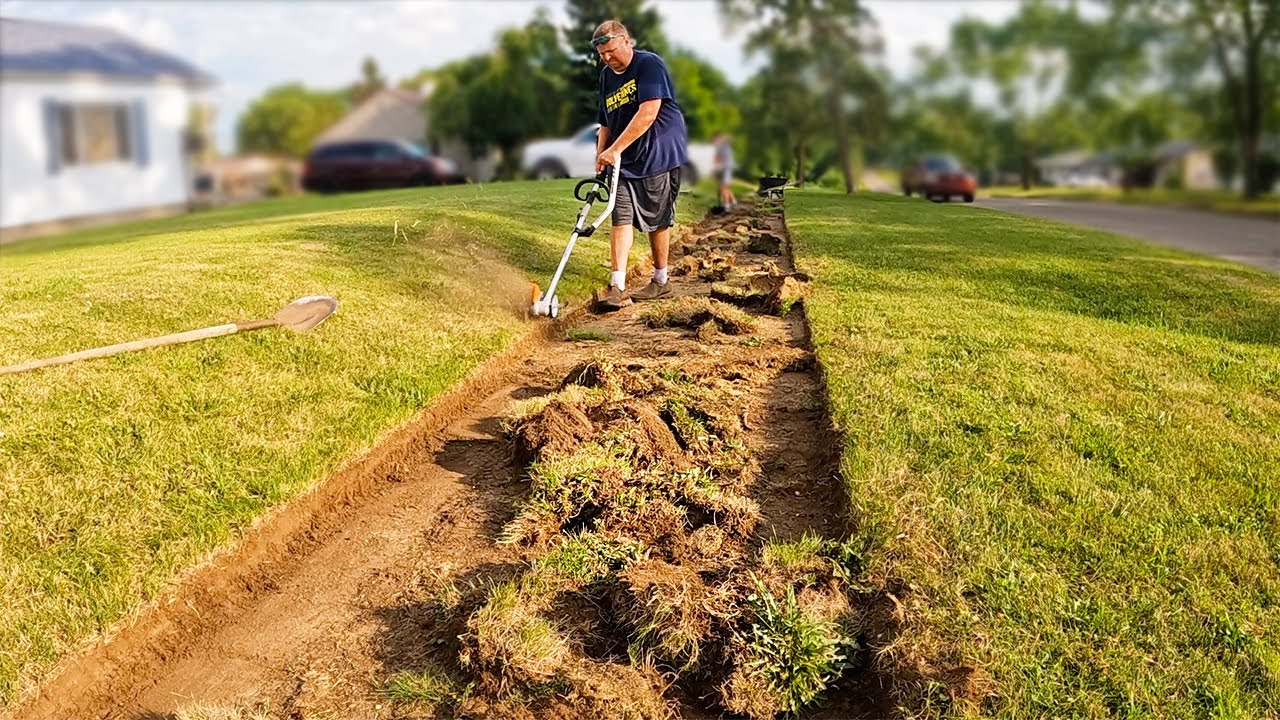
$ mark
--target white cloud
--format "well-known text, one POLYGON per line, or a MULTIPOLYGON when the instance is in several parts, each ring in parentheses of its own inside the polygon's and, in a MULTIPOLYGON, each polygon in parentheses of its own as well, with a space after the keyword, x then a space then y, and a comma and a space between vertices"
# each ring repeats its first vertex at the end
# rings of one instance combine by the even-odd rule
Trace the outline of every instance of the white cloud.
POLYGON ((918 46, 944 47, 948 44, 951 25, 966 16, 977 17, 990 22, 1000 22, 1015 14, 1020 6, 1014 1, 992 2, 943 2, 924 0, 870 0, 866 4, 879 23, 885 42, 885 63, 899 77, 907 77, 918 68, 913 53, 918 46))
POLYGON ((105 11, 89 15, 83 20, 85 24, 107 27, 129 36, 151 47, 176 53, 181 50, 176 33, 172 25, 165 19, 149 14, 139 18, 133 17, 120 7, 113 7, 105 11))
MULTIPOLYGON (((525 24, 544 6, 558 25, 566 23, 562 0, 493 0, 372 0, 365 2, 219 2, 144 0, 107 4, 94 0, 7 0, 3 7, 4 15, 108 26, 157 48, 176 53, 219 78, 217 137, 223 151, 232 148, 235 120, 249 102, 270 87, 292 81, 319 88, 337 88, 356 80, 363 57, 373 56, 391 82, 426 68, 490 49, 499 30, 525 24)), ((867 5, 879 21, 886 41, 885 63, 899 76, 915 68, 910 52, 919 44, 945 44, 950 24, 966 13, 997 21, 1017 11, 1015 2, 922 2, 914 0, 870 0, 867 5)), ((715 0, 656 0, 668 36, 675 44, 693 50, 719 67, 732 82, 741 82, 762 65, 760 58, 747 58, 741 49, 742 35, 727 33, 715 0)))

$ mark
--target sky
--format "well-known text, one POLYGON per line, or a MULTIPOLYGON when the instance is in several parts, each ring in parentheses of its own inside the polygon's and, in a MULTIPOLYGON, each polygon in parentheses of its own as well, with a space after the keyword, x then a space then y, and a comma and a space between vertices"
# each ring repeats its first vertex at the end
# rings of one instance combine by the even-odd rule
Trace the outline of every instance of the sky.
MULTIPOLYGON (((523 25, 543 6, 557 25, 565 24, 564 3, 545 0, 324 0, 320 1, 190 0, 0 0, 0 15, 111 27, 153 47, 171 52, 219 78, 220 84, 209 96, 217 109, 215 135, 220 152, 233 151, 235 121, 252 100, 277 85, 296 81, 317 89, 336 89, 356 81, 363 58, 372 56, 391 83, 430 67, 491 49, 500 29, 523 25)), ((912 50, 919 45, 945 46, 951 24, 966 15, 997 22, 1017 12, 1016 0, 868 0, 866 5, 877 20, 886 43, 883 62, 898 77, 907 77, 915 67, 912 50)), ((653 0, 663 18, 663 29, 672 43, 692 50, 720 68, 734 84, 743 82, 761 65, 759 60, 743 56, 742 35, 725 29, 715 0, 653 0)))

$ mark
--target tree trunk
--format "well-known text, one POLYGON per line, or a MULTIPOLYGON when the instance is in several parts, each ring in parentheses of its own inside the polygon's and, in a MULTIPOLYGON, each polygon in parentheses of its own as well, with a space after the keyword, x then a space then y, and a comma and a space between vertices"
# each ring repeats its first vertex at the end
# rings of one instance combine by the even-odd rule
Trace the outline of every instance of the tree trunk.
POLYGON ((861 183, 861 178, 865 170, 865 155, 864 148, 861 137, 858 135, 858 139, 854 140, 851 147, 851 163, 854 193, 861 183))
MULTIPOLYGON (((1259 157, 1262 115, 1262 91, 1260 75, 1260 55, 1263 38, 1258 36, 1246 38, 1244 78, 1243 82, 1244 102, 1241 138, 1243 181, 1244 198, 1250 200, 1258 198, 1263 192, 1259 170, 1259 157)), ((1246 13, 1245 28, 1247 33, 1252 33, 1252 20, 1246 13)))
POLYGON ((841 96, 836 85, 828 94, 828 102, 830 117, 835 135, 837 157, 845 183, 846 194, 853 194, 855 188, 850 153, 850 146, 845 113, 840 106, 841 96))
POLYGON ((1242 136, 1241 141, 1241 162, 1243 182, 1243 197, 1247 200, 1257 199, 1262 193, 1261 184, 1259 174, 1259 142, 1257 137, 1242 136))
POLYGON ((795 184, 798 186, 803 186, 805 177, 805 143, 802 141, 796 144, 794 148, 795 165, 796 169, 795 184))
POLYGON ((1223 87, 1240 141, 1243 194, 1245 199, 1257 198, 1261 192, 1258 162, 1261 128, 1262 106, 1262 90, 1260 72, 1260 57, 1268 28, 1269 14, 1263 21, 1263 26, 1256 34, 1250 5, 1248 1, 1238 6, 1244 37, 1244 65, 1239 75, 1234 70, 1227 52, 1227 43, 1207 3, 1201 2, 1197 4, 1199 11, 1199 20, 1209 31, 1212 37, 1215 57, 1223 79, 1223 87))

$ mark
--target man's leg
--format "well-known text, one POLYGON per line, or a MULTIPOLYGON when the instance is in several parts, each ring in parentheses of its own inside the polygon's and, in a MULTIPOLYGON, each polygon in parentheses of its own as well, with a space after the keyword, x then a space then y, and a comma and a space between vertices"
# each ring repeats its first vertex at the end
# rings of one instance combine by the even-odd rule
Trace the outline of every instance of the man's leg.
POLYGON ((668 264, 669 250, 671 231, 671 227, 664 227, 649 233, 653 265, 655 270, 665 270, 668 264))
POLYGON ((631 304, 631 299, 625 291, 625 281, 627 265, 630 251, 633 241, 633 227, 629 224, 611 226, 610 248, 611 254, 611 271, 610 282, 602 301, 604 305, 617 309, 631 304))
POLYGON ((648 219, 645 225, 657 228, 649 232, 654 271, 653 280, 645 287, 631 294, 632 300, 652 300, 669 296, 672 292, 668 285, 668 265, 671 230, 675 220, 675 205, 679 188, 679 168, 670 171, 667 175, 653 178, 647 188, 649 192, 648 219))
POLYGON ((633 240, 633 225, 616 225, 611 227, 611 285, 620 289, 625 289, 625 276, 633 240))
POLYGON ((650 232, 649 236, 654 268, 652 282, 631 294, 632 300, 652 300, 668 296, 671 292, 668 288, 668 263, 671 227, 664 227, 650 232))

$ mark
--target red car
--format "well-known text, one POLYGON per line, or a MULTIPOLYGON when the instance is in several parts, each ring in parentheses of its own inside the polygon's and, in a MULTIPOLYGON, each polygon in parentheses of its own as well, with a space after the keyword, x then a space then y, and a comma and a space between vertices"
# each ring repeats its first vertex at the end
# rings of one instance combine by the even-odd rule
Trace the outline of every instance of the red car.
POLYGON ((467 181, 456 164, 449 159, 425 155, 417 146, 405 140, 363 140, 326 143, 313 148, 307 158, 302 178, 303 187, 309 191, 329 192, 460 183, 467 181))
POLYGON ((901 175, 902 192, 908 197, 917 192, 924 198, 937 202, 947 201, 953 196, 961 196, 966 203, 973 202, 976 189, 976 178, 966 171, 954 157, 943 155, 930 155, 921 158, 903 168, 901 175))

